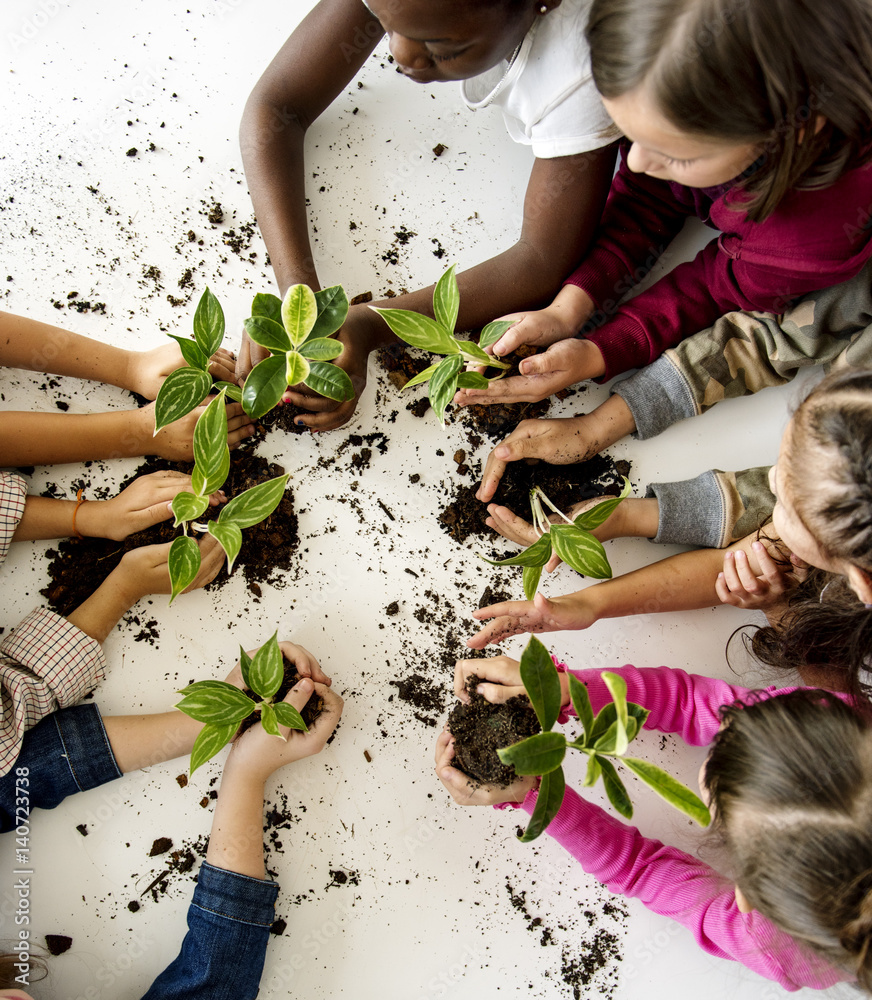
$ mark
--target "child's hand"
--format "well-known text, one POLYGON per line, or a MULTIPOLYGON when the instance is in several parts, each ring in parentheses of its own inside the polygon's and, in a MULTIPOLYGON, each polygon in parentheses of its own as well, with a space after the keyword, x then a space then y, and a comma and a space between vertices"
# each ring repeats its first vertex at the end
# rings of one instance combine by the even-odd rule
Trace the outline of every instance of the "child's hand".
POLYGON ((786 597, 804 577, 807 569, 806 565, 792 556, 790 570, 778 565, 771 556, 762 542, 756 541, 751 545, 759 565, 759 576, 753 571, 747 555, 743 550, 727 551, 724 557, 724 569, 718 576, 715 586, 717 594, 722 603, 745 609, 756 609, 763 610, 784 603, 786 597))
MULTIPOLYGON (((117 496, 105 501, 88 501, 80 506, 77 521, 77 527, 81 534, 91 537, 101 537, 122 541, 131 534, 143 530, 172 517, 171 502, 179 492, 191 490, 191 477, 170 470, 156 472, 138 478, 117 496)), ((218 491, 209 498, 210 507, 227 501, 222 491, 218 491)))
POLYGON ((576 417, 552 419, 529 419, 521 421, 512 433, 491 451, 487 459, 480 487, 476 495, 480 501, 487 502, 492 499, 505 472, 507 463, 520 460, 538 460, 557 465, 570 464, 585 461, 597 453, 598 443, 589 414, 576 417))
MULTIPOLYGON (((302 646, 289 642, 280 642, 279 647, 284 657, 288 659, 295 667, 300 677, 311 678, 315 683, 331 686, 332 680, 323 671, 314 656, 302 646)), ((241 681, 241 666, 238 660, 234 671, 238 671, 241 681)), ((253 658, 257 650, 247 650, 248 655, 253 658)))
MULTIPOLYGON (((465 659, 456 661, 454 680, 454 692, 457 698, 465 703, 469 703, 466 685, 469 677, 476 674, 482 681, 475 690, 492 704, 501 704, 516 696, 526 694, 521 678, 519 661, 507 656, 501 655, 495 657, 485 658, 465 659)), ((565 673, 561 673, 562 704, 569 704, 568 679, 565 673)))
MULTIPOLYGON (((538 592, 532 601, 520 601, 506 602, 479 609, 472 614, 478 620, 493 620, 465 642, 471 649, 483 649, 491 644, 498 645, 511 636, 524 633, 536 634, 545 632, 587 629, 598 620, 585 597, 586 591, 550 599, 538 592)), ((481 659, 462 662, 481 663, 481 659)))
POLYGON ((354 398, 345 402, 332 400, 316 393, 303 384, 288 388, 282 400, 310 412, 295 419, 297 423, 315 431, 334 429, 346 423, 352 416, 366 386, 369 349, 366 335, 368 319, 366 315, 351 309, 345 323, 335 337, 343 346, 343 351, 333 363, 349 375, 354 391, 354 398))
MULTIPOLYGON (((172 589, 168 569, 169 550, 172 542, 162 544, 145 546, 126 552, 119 565, 113 572, 117 577, 117 584, 129 599, 129 607, 148 594, 170 594, 172 589)), ((196 577, 184 593, 203 587, 216 577, 225 559, 224 551, 215 538, 206 534, 199 542, 201 565, 196 577)))
POLYGON ((584 380, 601 376, 605 371, 605 363, 600 351, 592 342, 582 339, 565 339, 551 345, 545 352, 524 359, 519 366, 521 374, 492 382, 487 389, 463 389, 458 391, 453 401, 458 406, 477 404, 489 405, 540 401, 561 390, 584 380))
MULTIPOLYGON (((131 351, 126 387, 151 400, 155 399, 164 380, 171 372, 183 366, 185 362, 180 349, 174 341, 147 351, 131 351)), ((215 379, 235 382, 235 356, 221 347, 211 359, 210 372, 215 379)))
POLYGON ((510 354, 520 346, 527 345, 545 347, 564 339, 575 337, 579 329, 573 318, 553 303, 546 308, 504 315, 497 318, 499 320, 515 320, 514 325, 507 330, 505 334, 489 348, 487 352, 499 357, 510 354))
POLYGON ((308 677, 304 677, 291 690, 284 700, 300 712, 314 692, 323 699, 323 711, 306 733, 289 730, 282 726, 278 728, 286 740, 270 735, 259 725, 253 726, 240 737, 233 746, 225 767, 225 773, 243 771, 253 780, 264 781, 276 770, 299 759, 319 753, 335 729, 342 712, 343 700, 325 684, 317 683, 308 677))
MULTIPOLYGON (((161 429, 158 434, 154 436, 154 403, 136 411, 141 427, 144 455, 155 455, 173 461, 193 461, 193 434, 196 423, 208 404, 214 397, 210 396, 199 406, 185 416, 161 429)), ((246 438, 254 434, 255 430, 250 418, 243 410, 241 404, 233 402, 227 406, 228 433, 228 445, 232 451, 246 438)))
POLYGON ((519 778, 506 788, 478 784, 461 771, 451 766, 454 755, 454 740, 450 732, 444 731, 437 739, 435 758, 437 775, 457 804, 471 806, 484 806, 507 802, 522 802, 530 790, 536 786, 538 778, 532 776, 519 778))

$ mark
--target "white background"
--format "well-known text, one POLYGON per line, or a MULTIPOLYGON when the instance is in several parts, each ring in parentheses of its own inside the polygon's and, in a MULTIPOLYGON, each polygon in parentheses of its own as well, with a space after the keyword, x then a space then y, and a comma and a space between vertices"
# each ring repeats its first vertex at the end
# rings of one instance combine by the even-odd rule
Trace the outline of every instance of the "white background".
MULTIPOLYGON (((312 649, 347 700, 339 735, 323 754, 279 774, 270 798, 284 795, 297 820, 269 859, 282 884, 277 910, 289 928, 271 942, 260 995, 323 998, 559 998, 573 995, 560 978, 561 953, 577 958, 590 938, 583 909, 618 937, 622 961, 598 973, 582 996, 613 996, 775 998, 782 991, 739 966, 703 955, 687 932, 629 901, 627 918, 612 922, 601 911, 608 894, 545 836, 533 847, 515 842, 516 815, 454 807, 431 770, 436 730, 419 722, 389 682, 419 671, 449 692, 452 678, 439 664, 448 642, 440 625, 419 623, 413 611, 434 606, 428 589, 455 613, 459 636, 473 632, 468 617, 494 572, 474 556, 488 542, 457 546, 435 522, 457 479, 451 455, 466 442, 462 420, 442 432, 432 416, 416 421, 373 361, 366 396, 348 427, 320 436, 271 437, 260 449, 290 471, 303 535, 295 571, 280 589, 267 587, 257 602, 237 578, 217 593, 188 595, 168 610, 165 597, 133 609, 143 620, 158 619, 157 643, 134 642, 135 626, 122 623, 105 645, 112 672, 96 695, 104 714, 165 710, 184 682, 226 674, 240 644, 252 649, 275 631, 312 649), (328 472, 312 470, 354 432, 385 432, 389 448, 363 474, 351 473, 349 447, 328 472), (510 903, 507 881, 554 933, 556 943, 545 947, 510 903), (328 888, 331 868, 358 873, 359 884, 328 888), (379 499, 396 514, 385 533, 379 499), (401 614, 388 618, 383 609, 396 599, 401 614), (427 488, 412 487, 407 477, 418 472, 427 488)), ((165 330, 187 335, 198 296, 208 283, 224 304, 232 348, 254 292, 274 289, 258 236, 254 263, 241 261, 222 244, 227 230, 253 218, 235 137, 244 101, 260 72, 309 6, 304 0, 126 0, 5 0, 0 15, 3 81, 0 151, 0 286, 3 308, 129 347, 157 346, 165 330), (53 309, 73 291, 107 305, 106 316, 53 309), (194 293, 185 307, 166 300, 187 267, 193 268, 194 293), (210 226, 202 211, 216 199, 225 209, 224 225, 210 226), (162 271, 162 292, 142 275, 153 264, 162 271), (185 241, 190 228, 204 245, 185 241)), ((431 283, 454 260, 464 269, 515 240, 531 156, 508 139, 498 113, 465 111, 454 85, 421 88, 397 77, 383 47, 310 132, 307 149, 316 260, 323 284, 342 282, 350 294, 431 283), (415 233, 392 266, 382 260, 401 224, 415 233), (447 251, 441 262, 432 253, 437 238, 447 251)), ((146 857, 154 837, 170 836, 177 847, 207 834, 213 812, 198 805, 220 772, 220 757, 179 788, 184 761, 153 767, 33 817, 35 932, 69 934, 75 941, 36 996, 66 998, 137 997, 178 951, 193 885, 190 876, 172 876, 167 894, 132 914, 126 909, 162 869, 163 859, 146 857)), ((714 466, 732 470, 772 461, 795 387, 726 405, 649 443, 623 442, 611 454, 630 458, 636 493, 650 480, 679 480, 714 466)), ((574 666, 670 665, 736 679, 724 659, 725 640, 749 616, 725 608, 600 623, 586 633, 546 636, 550 648, 574 666)), ((68 380, 45 394, 41 377, 6 371, 3 407, 53 409, 58 397, 75 413, 132 405, 124 392, 68 380)), ((6 628, 35 606, 46 580, 45 543, 17 545, 3 570, 6 628)), ((641 830, 692 848, 698 841, 690 826, 631 780, 641 830)), ((702 753, 646 735, 640 749, 693 784, 702 753)), ((620 573, 673 552, 640 540, 609 544, 611 563, 620 573)), ((11 932, 11 841, 6 838, 0 875, 3 933, 11 932)), ((87 472, 94 487, 116 484, 136 462, 99 462, 87 472)), ((82 468, 36 469, 33 490, 52 482, 66 489, 82 468)), ((606 398, 595 385, 552 413, 576 413, 606 398)), ((547 585, 550 594, 576 590, 579 580, 564 568, 547 585)), ((738 682, 756 683, 754 668, 736 651, 738 682)), ((501 577, 520 595, 520 574, 501 577)))

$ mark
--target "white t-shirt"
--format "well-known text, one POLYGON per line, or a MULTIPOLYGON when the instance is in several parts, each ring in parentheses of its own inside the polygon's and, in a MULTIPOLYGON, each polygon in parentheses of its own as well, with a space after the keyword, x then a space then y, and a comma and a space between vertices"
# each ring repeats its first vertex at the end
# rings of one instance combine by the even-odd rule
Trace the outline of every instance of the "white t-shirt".
POLYGON ((472 111, 491 106, 501 108, 510 136, 517 142, 531 146, 536 157, 547 158, 577 154, 601 147, 613 141, 615 137, 602 134, 612 124, 592 79, 589 52, 584 33, 591 0, 564 0, 557 8, 537 18, 511 62, 505 60, 485 73, 461 82, 461 97, 472 111))

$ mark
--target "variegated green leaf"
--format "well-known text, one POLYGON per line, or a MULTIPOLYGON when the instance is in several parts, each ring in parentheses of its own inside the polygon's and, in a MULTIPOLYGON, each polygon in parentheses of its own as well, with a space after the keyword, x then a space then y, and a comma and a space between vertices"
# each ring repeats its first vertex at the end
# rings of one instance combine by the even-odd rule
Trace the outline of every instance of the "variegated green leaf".
POLYGON ((281 501, 289 476, 286 474, 255 486, 230 500, 221 510, 218 520, 219 524, 234 524, 242 530, 264 521, 275 509, 281 501))
POLYGON ((224 381, 219 381, 214 384, 214 389, 220 391, 224 391, 227 397, 237 402, 242 402, 242 388, 235 383, 224 381))
POLYGON ((651 763, 637 758, 622 757, 624 764, 655 791, 658 795, 702 826, 707 826, 711 821, 710 811, 697 795, 662 769, 651 763))
POLYGON ((246 318, 243 325, 250 340, 276 354, 284 354, 292 348, 291 339, 282 325, 269 318, 260 316, 254 316, 246 318))
POLYGON ((320 338, 309 338, 299 349, 299 353, 308 360, 315 361, 330 361, 339 356, 342 352, 342 346, 336 339, 320 338))
POLYGON ((574 524, 579 528, 590 531, 602 524, 614 511, 617 506, 628 496, 631 488, 630 481, 624 477, 624 486, 621 493, 618 497, 605 500, 574 518, 574 524))
POLYGON ((456 391, 456 377, 462 366, 463 358, 457 354, 446 358, 438 365, 429 382, 428 392, 431 405, 440 423, 444 426, 444 415, 448 404, 453 398, 456 391))
POLYGON ((288 386, 293 386, 306 381, 310 372, 310 366, 308 361, 297 351, 290 351, 286 356, 286 371, 285 378, 288 386))
POLYGON ((226 683, 220 691, 213 688, 201 688, 184 696, 175 707, 197 721, 214 725, 238 725, 255 709, 255 703, 236 687, 226 683))
POLYGON ((431 365, 409 380, 403 387, 403 392, 407 389, 423 383, 429 380, 442 362, 438 362, 431 365))
POLYGON ((232 573, 233 567, 242 545, 242 532, 238 525, 232 522, 209 521, 207 528, 209 534, 215 537, 224 550, 227 558, 227 570, 228 574, 232 573))
POLYGON ((537 592, 543 568, 541 564, 536 566, 524 566, 522 570, 522 584, 525 596, 529 602, 533 600, 537 592))
POLYGON ((278 727, 278 723, 275 711, 271 703, 265 702, 261 704, 261 723, 265 732, 283 740, 286 738, 281 735, 278 727))
POLYGON ((633 817, 633 807, 627 791, 614 766, 609 760, 599 757, 599 763, 601 768, 604 786, 609 800, 618 813, 628 820, 633 817))
POLYGON ((225 330, 225 320, 223 310, 217 299, 207 287, 198 303, 193 322, 193 327, 196 343, 206 358, 210 358, 218 349, 221 345, 225 330))
POLYGON ((459 354, 459 349, 453 337, 434 320, 422 314, 406 310, 369 307, 384 319, 390 329, 402 340, 414 347, 445 355, 459 354))
POLYGON ((602 774, 602 767, 597 755, 592 753, 589 757, 586 773, 583 783, 583 787, 592 787, 602 774))
POLYGON ((228 477, 230 460, 227 440, 228 428, 224 392, 210 402, 198 420, 193 433, 193 449, 195 464, 191 477, 193 492, 201 496, 207 496, 220 488, 228 477))
POLYGON ((555 553, 568 565, 577 572, 599 579, 610 579, 613 574, 602 544, 590 533, 568 524, 554 524, 549 532, 555 553))
POLYGON ((221 726, 205 725, 196 739, 192 748, 190 763, 190 771, 191 775, 201 766, 214 756, 231 740, 238 728, 238 725, 227 725, 221 726))
POLYGON ((486 353, 480 346, 471 341, 461 340, 459 343, 462 353, 467 361, 474 361, 480 365, 489 366, 493 365, 500 366, 504 366, 504 364, 486 353))
POLYGON ((609 690, 616 708, 616 721, 619 728, 619 736, 614 751, 616 755, 623 755, 626 751, 628 743, 627 726, 628 722, 627 693, 627 685, 623 677, 618 674, 608 671, 603 671, 601 676, 609 690))
POLYGON ((255 419, 259 419, 276 406, 287 388, 285 355, 269 357, 255 366, 248 375, 243 388, 242 401, 244 411, 255 419))
POLYGON ((531 637, 521 656, 520 663, 520 677, 544 733, 552 729, 558 718, 561 706, 562 691, 558 672, 552 659, 543 643, 535 635, 531 637))
POLYGON ((482 556, 483 560, 493 565, 544 566, 550 560, 552 548, 549 531, 540 537, 537 541, 521 552, 514 556, 503 560, 492 560, 482 556))
POLYGON ((178 527, 182 523, 198 519, 209 505, 209 497, 196 495, 188 492, 180 492, 172 499, 171 508, 175 516, 174 527, 178 527))
POLYGON ((304 732, 309 731, 301 715, 293 706, 286 702, 279 702, 274 704, 275 713, 280 724, 289 728, 304 732))
POLYGON ((435 286, 433 298, 433 304, 435 320, 447 333, 453 334, 456 326, 460 300, 459 291, 455 275, 456 263, 442 274, 435 286))
POLYGON ((319 361, 312 361, 310 365, 310 371, 306 381, 306 385, 323 396, 334 400, 343 402, 352 400, 355 395, 354 388, 349 376, 342 368, 330 363, 319 361))
POLYGON ((578 718, 582 725, 584 733, 588 740, 593 729, 594 717, 587 687, 572 674, 568 672, 569 691, 572 704, 578 718))
POLYGON ((246 651, 240 645, 240 664, 243 681, 246 687, 251 690, 250 672, 251 658, 246 651))
POLYGON ((168 571, 171 583, 171 590, 170 603, 192 583, 196 577, 200 567, 200 551, 196 541, 189 536, 183 535, 176 538, 170 546, 168 558, 168 571))
POLYGON ((276 693, 281 685, 284 676, 283 661, 283 656, 277 641, 277 632, 272 637, 258 649, 253 658, 249 671, 252 690, 262 698, 267 699, 272 698, 276 693))
POLYGON ((283 325, 294 347, 298 346, 306 339, 313 328, 317 318, 318 313, 315 295, 309 286, 301 284, 290 286, 283 300, 281 312, 283 325))
POLYGON ((189 339, 171 334, 166 334, 172 339, 176 341, 181 351, 183 358, 188 365, 197 370, 207 372, 209 365, 209 357, 203 353, 203 352, 195 342, 189 339))
POLYGON ((336 285, 315 292, 317 311, 317 319, 307 339, 326 338, 331 337, 344 323, 348 313, 349 305, 346 294, 341 285, 336 285))
POLYGON ((526 830, 519 838, 521 842, 530 842, 540 836, 560 810, 565 793, 565 778, 562 767, 558 768, 542 776, 536 805, 526 830))
POLYGON ((513 767, 518 775, 526 776, 546 774, 561 766, 566 750, 566 738, 562 733, 544 732, 527 738, 506 748, 498 749, 497 753, 502 762, 513 767))
POLYGON ((170 373, 161 385, 155 404, 155 433, 171 423, 179 419, 201 404, 212 389, 212 378, 207 373, 190 368, 180 368, 170 373))
POLYGON ((480 347, 485 348, 492 345, 498 341, 508 329, 516 323, 516 320, 495 320, 485 326, 481 332, 479 339, 479 343, 480 347))

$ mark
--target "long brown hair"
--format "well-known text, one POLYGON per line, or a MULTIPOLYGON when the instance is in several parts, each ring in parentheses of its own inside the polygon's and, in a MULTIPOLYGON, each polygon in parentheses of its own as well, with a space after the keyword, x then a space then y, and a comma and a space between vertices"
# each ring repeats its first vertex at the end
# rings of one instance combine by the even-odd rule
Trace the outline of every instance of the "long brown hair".
POLYGON ((710 794, 715 827, 721 834, 734 862, 737 885, 751 906, 787 933, 834 964, 855 974, 867 992, 872 988, 872 730, 868 722, 829 691, 800 689, 771 699, 764 696, 721 709, 723 723, 705 765, 704 782, 710 794))
MULTIPOLYGON (((0 989, 5 990, 22 989, 22 984, 15 978, 21 975, 21 970, 15 966, 24 964, 16 953, 11 952, 7 953, 0 952, 0 989)), ((26 961, 29 967, 28 984, 40 981, 48 976, 48 968, 42 959, 31 954, 26 961)))
POLYGON ((828 187, 846 171, 872 158, 872 5, 863 0, 593 0, 587 31, 594 81, 606 99, 619 98, 643 85, 664 117, 682 131, 760 147, 761 159, 738 184, 744 195, 733 202, 756 222, 767 218, 791 189, 828 187))

